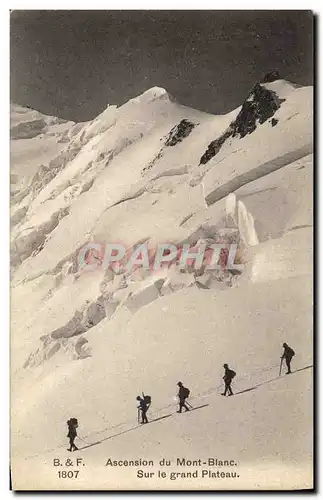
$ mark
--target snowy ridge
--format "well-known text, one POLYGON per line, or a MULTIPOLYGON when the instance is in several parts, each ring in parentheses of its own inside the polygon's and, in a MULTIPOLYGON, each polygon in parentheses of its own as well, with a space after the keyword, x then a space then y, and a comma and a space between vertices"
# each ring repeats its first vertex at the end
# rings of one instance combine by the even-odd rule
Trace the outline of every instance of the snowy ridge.
MULTIPOLYGON (((226 115, 215 116, 179 105, 166 91, 156 86, 120 107, 109 105, 96 119, 83 123, 66 122, 14 105, 12 109, 11 173, 12 183, 11 231, 12 283, 12 362, 13 378, 12 411, 12 457, 26 474, 29 466, 23 459, 61 446, 62 427, 73 413, 89 435, 132 419, 136 395, 143 391, 152 395, 154 409, 174 405, 173 396, 177 380, 184 379, 194 395, 206 393, 220 381, 223 361, 237 368, 241 382, 265 366, 275 371, 282 341, 307 347, 297 354, 294 367, 301 369, 311 364, 312 184, 312 87, 296 87, 280 78, 258 83, 239 108, 226 115), (122 243, 128 249, 144 241, 153 252, 158 243, 214 244, 220 242, 237 244, 236 262, 244 266, 240 273, 225 269, 209 272, 180 271, 175 265, 154 272, 138 269, 120 274, 101 268, 84 274, 78 267, 78 252, 87 243, 122 243), (209 150, 213 153, 204 164, 201 159, 209 150)), ((302 410, 303 418, 287 431, 279 408, 284 404, 284 379, 270 382, 279 395, 260 389, 237 397, 249 419, 255 422, 255 440, 228 400, 233 416, 225 423, 225 409, 218 410, 221 433, 210 431, 216 419, 214 405, 186 416, 187 432, 180 416, 154 423, 145 430, 149 449, 132 432, 126 441, 120 436, 108 442, 109 454, 129 456, 130 450, 137 446, 143 455, 157 457, 157 427, 171 453, 188 454, 189 434, 194 442, 194 453, 212 453, 215 447, 243 461, 247 440, 253 443, 250 457, 264 456, 264 471, 275 461, 293 463, 292 452, 311 470, 310 408, 310 378, 307 370, 288 379, 288 403, 291 412, 302 410), (273 431, 282 438, 278 447, 260 437, 273 431), (290 432, 303 437, 288 450, 290 432), (266 412, 268 396, 278 413, 266 412), (234 428, 232 436, 227 431, 231 424, 234 428)), ((95 462, 108 453, 103 444, 87 451, 95 462)), ((299 483, 307 488, 311 481, 310 471, 299 483)), ((112 489, 113 483, 106 479, 103 485, 112 489)))

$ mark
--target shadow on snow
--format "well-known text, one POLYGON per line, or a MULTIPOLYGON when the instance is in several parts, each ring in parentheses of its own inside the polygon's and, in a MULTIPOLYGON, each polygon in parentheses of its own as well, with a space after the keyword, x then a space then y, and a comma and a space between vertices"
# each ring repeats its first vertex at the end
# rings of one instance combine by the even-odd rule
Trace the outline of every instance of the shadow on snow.
MULTIPOLYGON (((235 395, 237 395, 241 394, 255 390, 259 387, 263 385, 267 384, 271 382, 279 379, 283 377, 282 376, 278 376, 274 378, 261 383, 254 386, 235 393, 235 395)), ((291 373, 290 375, 313 367, 313 365, 308 365, 308 366, 301 368, 298 369, 292 372, 291 373)))

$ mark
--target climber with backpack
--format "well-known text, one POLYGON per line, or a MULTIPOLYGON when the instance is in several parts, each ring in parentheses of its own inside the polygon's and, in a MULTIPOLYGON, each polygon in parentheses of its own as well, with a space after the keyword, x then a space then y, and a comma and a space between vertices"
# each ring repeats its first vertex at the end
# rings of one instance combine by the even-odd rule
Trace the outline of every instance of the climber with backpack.
POLYGON ((287 370, 286 374, 290 374, 291 372, 291 366, 290 366, 292 358, 296 355, 295 354, 294 350, 284 342, 283 344, 284 350, 283 354, 281 357, 281 362, 282 364, 282 360, 285 359, 287 370))
POLYGON ((183 383, 182 382, 178 382, 179 392, 178 391, 179 406, 179 410, 176 412, 181 413, 182 411, 183 406, 185 409, 185 411, 190 411, 186 404, 186 399, 189 397, 190 391, 188 388, 184 387, 183 383))
POLYGON ((78 420, 75 418, 70 418, 67 422, 68 429, 68 433, 67 436, 69 439, 70 444, 70 448, 67 450, 70 451, 70 452, 78 450, 78 449, 74 443, 74 441, 77 436, 77 432, 76 430, 78 426, 78 420))
POLYGON ((226 396, 227 392, 230 393, 227 395, 232 396, 233 394, 231 386, 231 383, 233 379, 236 375, 236 372, 228 367, 228 364, 224 364, 223 366, 225 370, 225 374, 224 374, 223 378, 225 385, 225 389, 223 393, 221 393, 221 395, 226 396))
POLYGON ((140 419, 140 412, 141 414, 141 424, 149 423, 148 422, 147 416, 146 414, 151 404, 151 397, 142 393, 142 398, 139 396, 136 398, 139 403, 138 410, 138 423, 140 419))

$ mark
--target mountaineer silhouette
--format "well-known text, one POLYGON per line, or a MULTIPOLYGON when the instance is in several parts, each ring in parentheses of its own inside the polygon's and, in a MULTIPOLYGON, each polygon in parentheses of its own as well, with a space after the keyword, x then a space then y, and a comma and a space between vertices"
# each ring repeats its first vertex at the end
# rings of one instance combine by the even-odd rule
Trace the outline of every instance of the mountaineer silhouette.
POLYGON ((236 375, 236 372, 228 367, 228 364, 224 364, 223 366, 225 370, 225 374, 224 374, 223 378, 225 385, 225 389, 223 393, 221 393, 221 395, 226 396, 227 392, 229 392, 228 396, 232 396, 233 394, 231 386, 231 383, 233 379, 236 375))
POLYGON ((178 391, 179 406, 179 410, 176 412, 181 413, 182 411, 183 406, 185 409, 185 411, 189 411, 189 409, 186 404, 185 400, 189 397, 190 391, 190 390, 184 386, 182 382, 178 382, 179 392, 178 391))
POLYGON ((138 410, 138 423, 140 419, 140 412, 141 414, 141 424, 149 423, 148 422, 147 416, 146 414, 151 404, 151 397, 149 396, 145 396, 143 392, 142 394, 142 398, 139 396, 136 398, 139 403, 138 410))
POLYGON ((67 450, 70 451, 70 452, 78 450, 78 449, 74 443, 74 441, 77 436, 77 432, 76 430, 78 426, 78 420, 75 418, 70 418, 67 422, 68 428, 68 432, 67 436, 69 439, 70 444, 70 448, 67 450))
POLYGON ((284 350, 281 360, 285 359, 287 370, 286 374, 290 374, 291 372, 291 361, 293 357, 295 354, 294 350, 286 343, 284 341, 283 346, 284 350))

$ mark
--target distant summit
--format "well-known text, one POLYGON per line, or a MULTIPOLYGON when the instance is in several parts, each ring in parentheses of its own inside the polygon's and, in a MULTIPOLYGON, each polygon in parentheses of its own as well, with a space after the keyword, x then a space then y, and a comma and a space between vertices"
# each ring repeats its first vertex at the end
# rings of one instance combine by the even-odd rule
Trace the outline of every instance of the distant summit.
POLYGON ((148 89, 138 96, 129 100, 125 105, 129 103, 140 103, 144 104, 149 103, 155 101, 166 101, 175 102, 175 100, 165 89, 161 87, 156 86, 149 89, 148 89))

